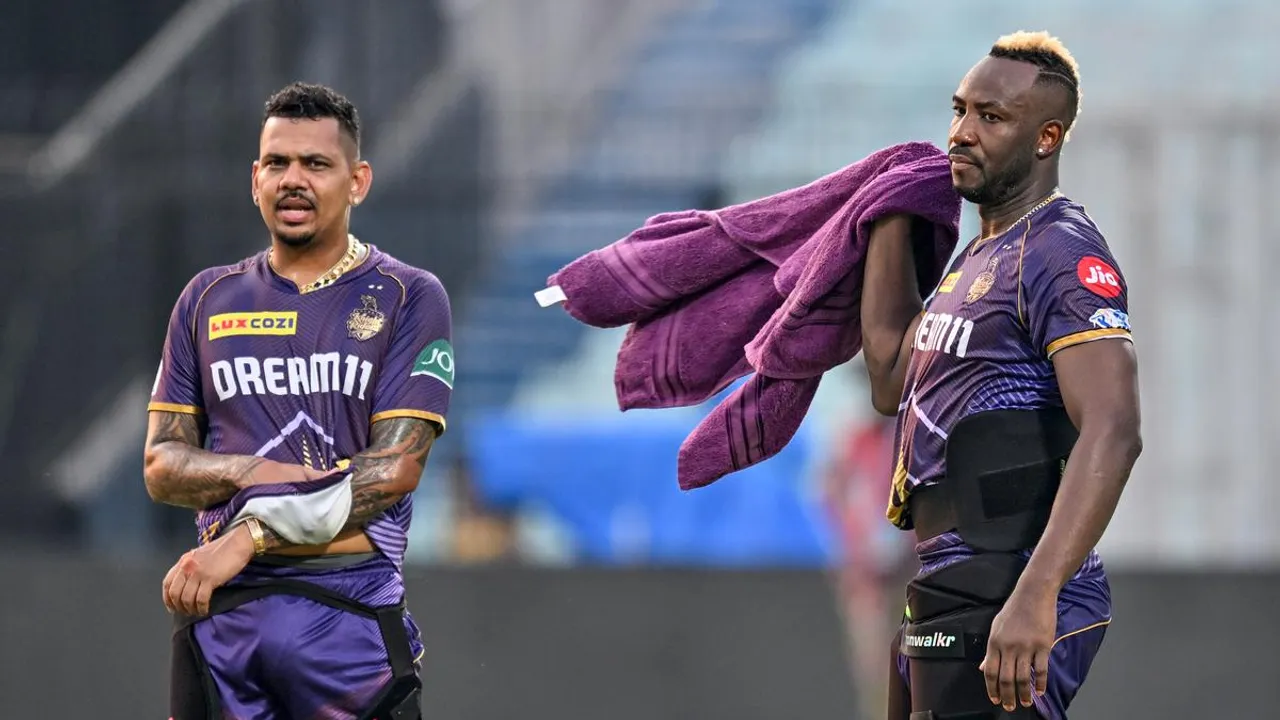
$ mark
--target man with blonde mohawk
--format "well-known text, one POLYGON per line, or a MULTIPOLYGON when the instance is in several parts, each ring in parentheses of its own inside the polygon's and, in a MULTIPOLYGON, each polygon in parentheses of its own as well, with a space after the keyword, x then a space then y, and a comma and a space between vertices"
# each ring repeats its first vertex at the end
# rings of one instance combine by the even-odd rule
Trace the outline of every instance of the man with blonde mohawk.
POLYGON ((886 217, 874 230, 868 250, 861 312, 865 358, 877 411, 897 416, 895 468, 887 517, 903 530, 914 530, 922 570, 908 586, 906 616, 894 648, 889 720, 1062 719, 1088 673, 1111 618, 1110 588, 1095 547, 1105 530, 1141 448, 1137 368, 1127 313, 1127 285, 1100 231, 1085 211, 1058 191, 1060 154, 1079 113, 1081 91, 1077 64, 1062 43, 1044 32, 1020 32, 1001 38, 962 81, 954 96, 949 145, 953 186, 981 215, 981 234, 965 247, 926 302, 918 284, 913 250, 921 224, 911 216, 886 217))

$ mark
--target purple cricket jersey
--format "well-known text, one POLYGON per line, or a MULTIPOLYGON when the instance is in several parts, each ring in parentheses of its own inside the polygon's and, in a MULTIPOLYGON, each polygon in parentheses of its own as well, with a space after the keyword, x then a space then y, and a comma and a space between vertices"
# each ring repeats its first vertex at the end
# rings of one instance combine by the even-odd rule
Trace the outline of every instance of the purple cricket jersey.
MULTIPOLYGON (((190 281, 173 310, 149 410, 202 414, 208 419, 208 447, 212 452, 258 456, 336 472, 313 482, 248 487, 229 501, 197 514, 200 544, 216 538, 245 501, 256 494, 309 493, 339 482, 349 459, 367 447, 373 422, 405 416, 433 421, 443 430, 454 378, 450 304, 444 288, 431 273, 403 264, 370 245, 367 258, 326 287, 305 293, 270 269, 265 251, 235 265, 208 269, 190 281)), ((355 718, 391 676, 387 655, 376 622, 300 598, 283 595, 267 597, 197 623, 193 631, 219 690, 226 718, 277 716, 355 718)), ((233 582, 284 577, 303 579, 373 607, 396 604, 404 595, 402 571, 413 501, 407 496, 366 525, 366 532, 380 553, 355 565, 325 570, 251 562, 233 582)), ((424 652, 418 628, 407 612, 403 621, 415 659, 424 652)))
POLYGON ((1051 356, 1063 348, 1101 339, 1130 339, 1125 283, 1101 234, 1081 206, 1061 197, 999 236, 966 246, 927 303, 915 335, 898 418, 895 447, 897 456, 887 517, 904 530, 912 527, 906 500, 913 488, 936 483, 945 477, 945 450, 948 432, 964 417, 984 411, 1063 407, 1051 356))
MULTIPOLYGON (((209 449, 216 453, 250 455, 321 469, 340 469, 368 444, 372 423, 403 416, 429 420, 444 428, 453 382, 450 304, 444 288, 431 273, 406 265, 370 245, 367 258, 332 284, 304 294, 269 268, 266 251, 231 266, 212 268, 198 274, 187 286, 172 311, 161 364, 148 409, 207 415, 209 449)), ((365 530, 374 544, 398 569, 403 565, 413 501, 407 496, 370 522, 365 530)), ((225 529, 225 507, 198 513, 199 542, 206 543, 225 529)))
MULTIPOLYGON (((942 481, 945 476, 945 448, 949 431, 963 418, 982 411, 1063 407, 1051 356, 1062 348, 1103 339, 1131 341, 1125 281, 1100 231, 1079 204, 1060 197, 997 237, 967 245, 927 303, 916 333, 898 416, 895 443, 896 461, 887 516, 898 528, 912 529, 907 499, 914 488, 942 481)), ((1059 595, 1058 639, 1050 659, 1049 694, 1034 699, 1042 717, 1065 718, 1065 710, 1084 679, 1111 617, 1110 589, 1098 554, 1094 550, 1059 595)), ((922 542, 916 547, 923 575, 967 558, 973 553, 954 531, 922 542)), ((899 671, 907 677, 906 658, 899 658, 899 671)))

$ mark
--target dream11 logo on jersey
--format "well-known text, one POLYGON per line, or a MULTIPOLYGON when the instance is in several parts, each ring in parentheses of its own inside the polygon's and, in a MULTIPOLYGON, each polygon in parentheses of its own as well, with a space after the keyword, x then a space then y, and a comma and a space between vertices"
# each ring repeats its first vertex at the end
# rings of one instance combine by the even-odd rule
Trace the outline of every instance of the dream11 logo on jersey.
POLYGON ((1086 256, 1078 262, 1077 272, 1080 282, 1090 291, 1105 298, 1114 298, 1119 296, 1122 291, 1118 273, 1113 267, 1103 260, 1094 256, 1086 256))

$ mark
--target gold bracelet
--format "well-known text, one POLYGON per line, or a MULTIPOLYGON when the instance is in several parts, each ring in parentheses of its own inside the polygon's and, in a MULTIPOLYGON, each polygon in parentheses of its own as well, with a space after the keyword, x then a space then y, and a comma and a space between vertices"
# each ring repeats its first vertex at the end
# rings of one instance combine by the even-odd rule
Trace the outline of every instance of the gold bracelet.
POLYGON ((255 517, 250 517, 246 521, 253 542, 254 550, 254 555, 263 555, 266 551, 266 542, 265 535, 260 520, 255 517))

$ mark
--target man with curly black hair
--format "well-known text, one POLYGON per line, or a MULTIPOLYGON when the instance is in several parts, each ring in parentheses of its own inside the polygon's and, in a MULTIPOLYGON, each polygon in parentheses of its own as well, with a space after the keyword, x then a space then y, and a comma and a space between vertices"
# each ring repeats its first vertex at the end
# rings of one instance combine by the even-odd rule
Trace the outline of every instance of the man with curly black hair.
POLYGON ((270 235, 270 247, 236 264, 207 269, 191 279, 172 312, 149 412, 144 479, 153 500, 195 510, 199 546, 179 559, 163 580, 164 603, 177 617, 171 686, 173 720, 265 717, 418 718, 422 640, 404 605, 403 564, 415 491, 434 440, 443 431, 454 379, 450 305, 446 291, 433 274, 398 261, 349 233, 350 212, 369 194, 373 170, 360 156, 360 121, 353 103, 325 86, 295 83, 276 93, 266 104, 250 190, 270 235))

